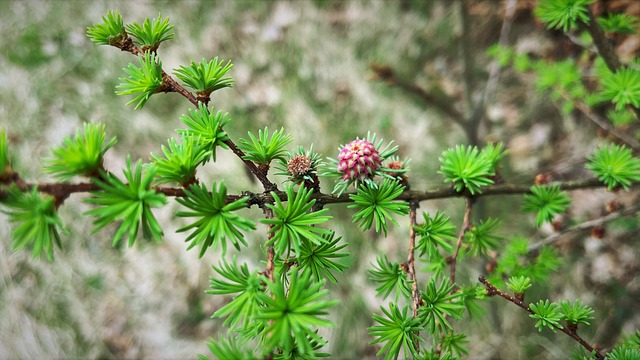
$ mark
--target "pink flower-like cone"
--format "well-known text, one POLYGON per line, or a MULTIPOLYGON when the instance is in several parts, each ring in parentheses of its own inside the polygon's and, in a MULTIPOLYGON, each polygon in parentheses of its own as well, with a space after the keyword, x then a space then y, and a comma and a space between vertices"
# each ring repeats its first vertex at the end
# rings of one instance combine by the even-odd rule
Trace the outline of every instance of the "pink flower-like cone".
POLYGON ((372 143, 363 139, 356 139, 343 147, 338 156, 338 165, 337 170, 343 174, 343 180, 356 180, 360 181, 373 176, 373 173, 381 167, 382 161, 378 151, 372 143))

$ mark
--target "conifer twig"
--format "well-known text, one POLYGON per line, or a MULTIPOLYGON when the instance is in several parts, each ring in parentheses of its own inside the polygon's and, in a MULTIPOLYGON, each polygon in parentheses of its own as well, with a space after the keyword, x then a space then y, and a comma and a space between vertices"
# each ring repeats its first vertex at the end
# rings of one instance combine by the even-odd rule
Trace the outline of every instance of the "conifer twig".
POLYGON ((455 284, 456 272, 456 268, 457 258, 463 242, 464 236, 471 226, 470 216, 473 203, 474 199, 471 197, 466 197, 465 206, 465 211, 462 224, 459 235, 457 240, 455 249, 454 254, 447 259, 447 260, 450 265, 450 278, 451 284, 455 284))
MULTIPOLYGON (((481 275, 477 278, 486 288, 488 297, 497 295, 516 305, 531 314, 535 314, 533 310, 523 301, 497 288, 484 277, 481 275)), ((552 325, 558 330, 562 331, 580 344, 589 352, 594 352, 597 359, 602 360, 605 358, 604 356, 600 351, 590 344, 568 326, 562 326, 552 325)))

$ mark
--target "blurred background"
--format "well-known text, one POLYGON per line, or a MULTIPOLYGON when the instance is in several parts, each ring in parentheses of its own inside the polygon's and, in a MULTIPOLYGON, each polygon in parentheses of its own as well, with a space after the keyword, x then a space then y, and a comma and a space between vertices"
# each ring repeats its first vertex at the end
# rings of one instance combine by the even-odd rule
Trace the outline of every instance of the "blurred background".
MULTIPOLYGON (((8 130, 15 168, 27 181, 54 181, 41 171, 42 159, 51 155, 50 149, 87 122, 104 122, 109 136, 117 136, 118 144, 107 153, 106 168, 120 175, 127 154, 146 160, 183 126, 179 118, 191 105, 176 94, 157 94, 140 111, 124 105, 131 99, 113 93, 125 66, 135 58, 114 48, 94 46, 85 36, 86 29, 111 10, 118 10, 127 23, 163 15, 175 25, 175 37, 159 49, 165 71, 215 56, 233 62, 234 87, 213 93, 212 106, 230 114, 232 122, 226 130, 234 140, 268 126, 271 131, 283 127, 295 139, 289 149, 311 145, 326 157, 336 157, 340 145, 371 132, 398 145, 401 158, 411 158, 410 182, 414 191, 447 187, 437 172, 440 152, 454 145, 503 141, 510 151, 501 168, 506 183, 531 184, 536 173, 551 172, 557 181, 590 176, 584 169, 585 158, 602 139, 597 138, 598 128, 575 112, 564 114, 546 93, 537 91, 530 76, 498 67, 486 50, 499 41, 535 58, 570 59, 577 46, 559 33, 545 30, 531 15, 535 1, 348 1, 334 0, 298 1, 0 1, 0 9, 0 125, 8 130), (469 118, 481 119, 475 124, 460 125, 469 118)), ((183 223, 172 215, 180 208, 174 203, 156 212, 165 229, 164 243, 111 248, 113 226, 93 235, 91 219, 80 215, 90 208, 82 202, 86 195, 77 194, 66 200, 60 215, 69 231, 53 263, 32 259, 27 251, 13 252, 6 216, 0 214, 0 358, 118 358, 179 359, 209 353, 205 342, 220 330, 222 321, 208 317, 229 299, 205 295, 212 266, 220 261, 219 250, 198 259, 196 250, 186 251, 185 234, 174 233, 183 223)), ((624 334, 640 327, 640 281, 638 277, 638 224, 634 219, 613 223, 602 240, 593 238, 587 231, 559 241, 564 264, 547 286, 534 287, 529 298, 580 299, 597 309, 593 327, 585 330, 585 338, 608 348, 624 334)), ((329 331, 329 351, 338 359, 374 358, 376 351, 366 330, 383 301, 367 278, 366 270, 381 252, 394 261, 405 259, 409 226, 403 218, 386 238, 357 231, 345 206, 332 205, 330 215, 347 219, 332 226, 349 246, 348 269, 329 290, 342 301, 331 316, 338 326, 329 331)), ((496 298, 483 305, 489 313, 481 321, 461 320, 457 326, 469 335, 469 359, 560 359, 578 345, 566 336, 537 332, 526 313, 496 298)), ((476 216, 505 217, 500 233, 506 237, 521 235, 535 241, 550 233, 551 228, 535 229, 533 215, 520 215, 521 197, 502 196, 483 200, 476 216)), ((198 175, 204 183, 224 180, 232 193, 261 191, 231 152, 220 151, 216 164, 207 164, 198 175)), ((602 215, 605 202, 619 198, 628 204, 637 196, 592 190, 571 192, 574 203, 565 220, 574 224, 602 215)), ((248 235, 251 251, 229 254, 259 270, 264 230, 260 225, 257 232, 248 235)), ((459 227, 465 203, 460 199, 422 202, 421 211, 444 210, 459 227)), ((482 261, 464 259, 457 281, 472 284, 485 270, 482 261)), ((635 15, 634 0, 596 3, 599 10, 614 6, 635 15)), ((639 40, 631 35, 619 52, 633 57, 639 40)), ((243 215, 259 219, 259 209, 247 209, 243 215)), ((328 193, 334 184, 326 182, 322 190, 328 193)), ((419 274, 423 285, 429 274, 419 274)))

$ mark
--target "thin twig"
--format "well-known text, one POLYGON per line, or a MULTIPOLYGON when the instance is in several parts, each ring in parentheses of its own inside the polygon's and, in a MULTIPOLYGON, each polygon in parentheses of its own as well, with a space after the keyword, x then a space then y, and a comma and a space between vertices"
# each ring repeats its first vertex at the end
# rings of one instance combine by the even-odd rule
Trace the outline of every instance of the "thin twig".
POLYGON ((451 284, 455 284, 457 258, 462 245, 463 240, 464 236, 471 226, 470 217, 472 206, 475 198, 470 197, 466 197, 465 207, 465 211, 463 221, 457 241, 454 253, 449 259, 450 269, 450 278, 451 284))
MULTIPOLYGON (((275 270, 274 265, 275 253, 273 245, 269 245, 267 248, 267 262, 264 274, 271 282, 275 282, 274 271, 275 270)), ((274 216, 273 211, 264 205, 263 210, 266 219, 272 219, 274 216)), ((270 242, 274 235, 271 230, 274 225, 270 224, 267 227, 267 243, 270 242)))
POLYGON ((236 156, 242 160, 245 165, 256 178, 260 181, 264 188, 267 193, 271 191, 277 191, 277 185, 273 183, 267 178, 267 174, 256 166, 253 162, 245 159, 245 155, 243 151, 237 147, 233 141, 229 139, 224 142, 232 151, 236 156))
MULTIPOLYGON (((615 72, 623 67, 622 63, 617 55, 613 46, 606 37, 604 31, 597 21, 591 9, 587 6, 587 13, 589 20, 585 27, 591 36, 598 52, 611 72, 615 72)), ((634 107, 630 107, 633 112, 635 113, 636 117, 640 119, 640 109, 634 107)))
MULTIPOLYGON (((23 181, 15 182, 10 179, 1 183, 8 185, 14 185, 23 192, 37 187, 38 191, 65 198, 72 194, 100 190, 94 183, 27 183, 23 181)), ((469 193, 457 192, 450 187, 440 189, 421 191, 416 190, 406 191, 397 198, 397 200, 422 202, 430 200, 461 197, 468 197, 469 193)), ((530 194, 531 185, 500 184, 482 188, 482 193, 474 193, 474 198, 489 196, 530 194)), ((606 187, 599 180, 592 178, 580 180, 561 182, 557 184, 561 190, 574 190, 606 187)), ((227 195, 227 201, 231 202, 249 196, 248 206, 260 205, 273 200, 271 194, 262 193, 258 194, 247 192, 240 194, 233 194, 227 195)), ((339 196, 321 193, 314 193, 311 198, 324 205, 353 202, 349 197, 355 193, 344 193, 339 196)), ((153 188, 158 192, 169 196, 184 197, 184 189, 163 186, 153 188)), ((7 189, 0 189, 0 199, 5 199, 8 195, 7 189)), ((275 190, 276 195, 285 199, 287 194, 280 190, 275 190)))
POLYGON ((541 240, 528 246, 528 251, 529 253, 538 251, 542 246, 549 245, 555 242, 565 235, 575 232, 589 229, 594 227, 603 225, 604 224, 620 218, 636 214, 640 209, 640 205, 635 205, 624 209, 615 211, 602 217, 577 224, 562 231, 552 234, 541 240))
MULTIPOLYGON (((481 99, 478 105, 481 109, 491 100, 496 91, 501 72, 501 67, 498 60, 494 58, 489 67, 489 76, 481 99)), ((505 13, 504 20, 501 27, 498 43, 499 47, 506 47, 509 39, 509 35, 517 7, 517 0, 509 0, 505 2, 505 13)))
POLYGON ((418 286, 415 269, 415 247, 416 231, 414 228, 417 224, 417 209, 420 204, 416 201, 412 201, 409 203, 410 211, 409 215, 410 221, 410 233, 407 263, 408 273, 408 278, 412 283, 412 295, 414 316, 417 316, 421 301, 418 286))
POLYGON ((455 123, 464 129, 465 125, 464 115, 456 109, 453 99, 447 96, 440 95, 435 92, 431 92, 414 83, 402 79, 396 76, 394 70, 388 65, 372 63, 368 66, 374 71, 376 79, 385 82, 390 86, 396 86, 405 92, 416 96, 421 99, 424 103, 447 115, 455 123))
MULTIPOLYGON (((525 303, 521 300, 508 294, 498 289, 483 276, 481 275, 477 278, 487 289, 488 296, 493 296, 497 295, 516 305, 532 315, 536 313, 525 303)), ((557 329, 563 332, 572 338, 585 348, 589 352, 595 352, 596 359, 605 359, 604 355, 597 349, 591 345, 573 330, 568 326, 552 325, 557 329)))
POLYGON ((609 69, 613 72, 619 69, 622 65, 612 45, 606 37, 603 30, 598 23, 590 8, 587 6, 587 13, 589 20, 586 26, 586 28, 590 35, 600 55, 609 69))
POLYGON ((640 142, 633 137, 623 132, 619 131, 607 120, 603 118, 596 113, 588 106, 582 102, 572 101, 575 107, 585 115, 589 119, 599 127, 623 142, 637 152, 640 151, 640 142))
MULTIPOLYGON (((277 186, 267 178, 267 174, 256 166, 252 161, 246 160, 244 152, 237 147, 233 141, 229 139, 224 142, 232 151, 245 165, 251 173, 255 175, 262 184, 266 192, 277 190, 277 186)), ((165 92, 175 92, 181 95, 185 98, 192 104, 198 108, 199 100, 190 92, 176 81, 173 77, 166 73, 163 68, 162 73, 163 89, 160 91, 165 92)), ((141 50, 134 45, 130 38, 123 46, 119 47, 122 51, 129 52, 136 56, 142 54, 141 50)))
MULTIPOLYGON (((473 77, 474 70, 473 66, 474 60, 471 52, 470 35, 470 20, 467 5, 468 1, 458 1, 462 28, 460 47, 463 69, 463 76, 465 95, 465 100, 467 107, 471 112, 474 108, 473 98, 474 86, 474 75, 473 77)), ((473 139, 468 139, 473 146, 477 144, 471 140, 473 139)), ((471 126, 470 121, 466 121, 466 125, 471 126)))

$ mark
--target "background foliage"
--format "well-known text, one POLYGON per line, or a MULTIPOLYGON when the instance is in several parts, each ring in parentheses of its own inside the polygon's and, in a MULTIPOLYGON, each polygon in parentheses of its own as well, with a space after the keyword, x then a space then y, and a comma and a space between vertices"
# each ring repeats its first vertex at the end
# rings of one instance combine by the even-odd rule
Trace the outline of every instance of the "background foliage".
MULTIPOLYGON (((359 1, 267 2, 245 1, 195 2, 38 2, 0 2, 0 45, 5 49, 0 56, 0 126, 7 128, 16 164, 24 178, 52 179, 41 173, 41 159, 50 158, 49 144, 58 144, 88 120, 106 124, 107 139, 116 134, 118 141, 104 159, 107 169, 125 169, 126 152, 136 159, 162 153, 167 137, 183 124, 178 119, 190 108, 180 96, 158 94, 139 112, 123 105, 130 99, 113 95, 122 69, 133 59, 126 53, 98 50, 85 38, 85 29, 112 8, 117 8, 126 20, 139 22, 160 12, 177 27, 175 38, 159 50, 166 68, 175 68, 201 58, 233 60, 233 88, 215 93, 211 104, 228 113, 234 124, 226 128, 234 139, 268 126, 273 130, 282 127, 295 136, 290 148, 313 143, 315 151, 335 158, 338 146, 370 131, 396 141, 402 155, 412 157, 411 186, 417 189, 442 188, 439 152, 471 139, 437 106, 372 80, 371 63, 392 64, 397 76, 448 95, 447 99, 461 109, 468 96, 481 96, 492 59, 485 50, 497 41, 504 11, 498 2, 469 1, 469 19, 462 19, 455 2, 359 1), (474 72, 464 73, 462 47, 473 54, 474 72), (464 22, 474 30, 467 44, 461 40, 464 22)), ((65 222, 67 234, 64 248, 56 253, 55 265, 30 258, 28 252, 11 252, 8 221, 1 222, 0 357, 124 357, 183 358, 206 352, 206 338, 214 335, 223 320, 208 317, 227 303, 224 298, 205 295, 213 264, 221 264, 221 253, 186 251, 185 233, 174 233, 186 223, 172 217, 178 208, 175 204, 156 213, 165 233, 163 243, 111 248, 109 231, 93 234, 90 219, 78 216, 91 208, 77 200, 77 207, 63 207, 61 217, 80 220, 65 222)), ((480 140, 503 140, 511 153, 502 161, 501 176, 513 183, 531 184, 536 173, 549 170, 558 180, 588 175, 583 161, 603 141, 594 137, 597 129, 546 90, 543 78, 535 80, 505 68, 480 133, 480 140)), ((634 219, 613 223, 603 240, 584 233, 564 239, 558 248, 565 262, 551 275, 549 287, 526 290, 531 298, 580 299, 596 308, 594 342, 610 347, 622 335, 640 327, 639 305, 638 248, 632 241, 639 229, 634 219)), ((330 352, 348 358, 372 357, 376 352, 366 328, 372 325, 371 312, 401 315, 382 301, 368 271, 382 254, 402 259, 409 225, 402 221, 384 237, 358 232, 356 223, 333 225, 338 234, 349 234, 345 271, 329 289, 343 299, 332 319, 336 323, 330 352)), ((533 330, 534 321, 508 305, 491 303, 485 306, 491 315, 481 322, 468 322, 469 358, 562 358, 572 340, 533 330)), ((509 41, 519 53, 542 59, 564 59, 577 51, 573 43, 533 21, 531 2, 519 2, 509 41)), ((519 198, 503 197, 477 205, 489 215, 506 219, 498 233, 543 238, 551 229, 534 230, 535 216, 516 215, 523 204, 519 198)), ((199 173, 203 184, 224 180, 229 192, 258 189, 233 155, 220 149, 217 162, 199 173)), ((574 192, 567 222, 580 222, 602 214, 601 205, 614 198, 630 204, 635 198, 603 190, 574 192)), ((436 208, 447 211, 453 225, 462 223, 463 200, 422 202, 421 209, 433 214, 436 208)), ((355 210, 330 205, 333 218, 350 217, 355 210)), ((459 277, 473 279, 485 264, 473 263, 459 277)), ((557 93, 580 94, 564 69, 567 87, 557 93)), ((246 241, 257 254, 259 241, 248 236, 246 241)), ((471 251, 480 252, 496 247, 487 243, 471 251)), ((242 253, 242 261, 254 262, 257 257, 242 253)))

